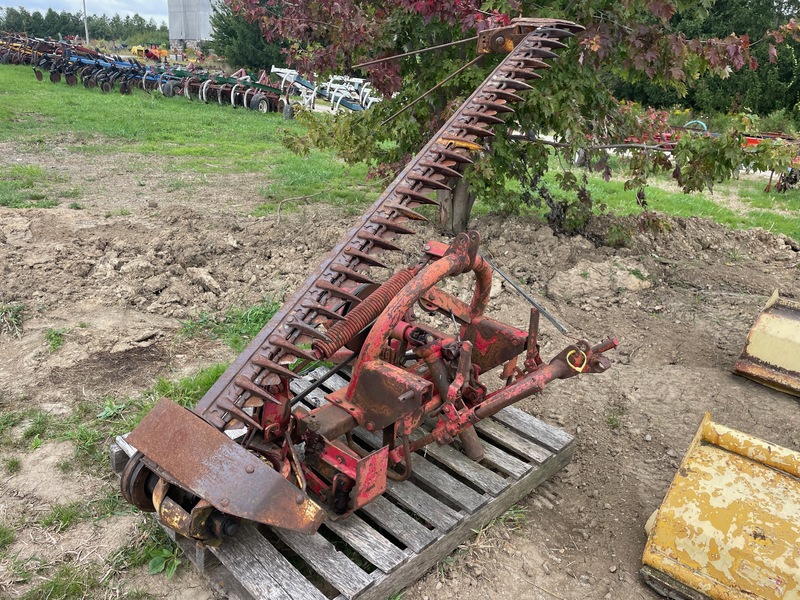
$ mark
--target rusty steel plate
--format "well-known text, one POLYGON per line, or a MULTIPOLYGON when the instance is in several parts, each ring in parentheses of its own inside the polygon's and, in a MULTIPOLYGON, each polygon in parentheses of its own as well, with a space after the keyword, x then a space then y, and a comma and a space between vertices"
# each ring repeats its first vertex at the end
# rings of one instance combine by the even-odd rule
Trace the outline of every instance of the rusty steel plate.
POLYGON ((663 587, 680 592, 677 597, 723 600, 800 599, 800 454, 712 422, 707 413, 668 491, 663 503, 654 516, 643 556, 643 574, 646 580, 663 593, 663 587))
POLYGON ((206 500, 221 512, 261 523, 309 533, 315 532, 326 516, 324 511, 268 465, 192 412, 166 399, 161 399, 129 435, 127 441, 171 476, 178 485, 206 500))
POLYGON ((800 303, 781 298, 776 290, 748 333, 745 346, 734 367, 735 372, 765 385, 795 395, 800 395, 800 303))

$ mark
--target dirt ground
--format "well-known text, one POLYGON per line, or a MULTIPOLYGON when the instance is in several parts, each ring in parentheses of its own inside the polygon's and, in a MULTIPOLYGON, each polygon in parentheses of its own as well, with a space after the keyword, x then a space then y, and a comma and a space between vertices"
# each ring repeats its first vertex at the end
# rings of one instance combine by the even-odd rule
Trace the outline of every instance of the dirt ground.
MULTIPOLYGON (((698 219, 663 220, 664 230, 635 232, 630 249, 599 248, 586 239, 557 237, 546 225, 529 220, 492 216, 476 220, 484 251, 568 325, 572 335, 596 342, 610 334, 621 340, 610 372, 555 383, 542 394, 521 402, 521 408, 577 436, 575 460, 523 502, 515 517, 481 532, 447 561, 405 591, 405 600, 478 598, 507 599, 656 599, 638 577, 646 519, 657 508, 705 411, 710 411, 716 421, 800 451, 800 413, 796 399, 732 375, 731 368, 754 318, 775 288, 795 299, 800 296, 800 245, 763 231, 733 231, 698 219)), ((84 209, 0 210, 0 303, 21 302, 26 306, 23 336, 0 335, 0 409, 35 405, 55 415, 68 414, 79 401, 132 394, 150 387, 158 376, 177 378, 233 356, 221 343, 177 337, 181 319, 289 294, 355 219, 321 203, 277 217, 250 217, 261 181, 255 176, 233 180, 221 173, 172 192, 137 184, 143 166, 134 159, 108 157, 109 164, 126 165, 111 178, 100 178, 80 201, 84 209), (55 353, 48 350, 44 332, 51 328, 66 328, 65 345, 55 353)), ((141 517, 128 515, 83 524, 62 533, 33 524, 51 505, 95 495, 110 484, 106 474, 62 473, 56 465, 71 456, 70 442, 48 442, 32 452, 3 450, 2 460, 19 457, 22 468, 15 474, 0 473, 0 522, 23 523, 0 562, 0 595, 17 596, 47 575, 47 570, 25 585, 14 579, 12 563, 34 555, 52 568, 69 561, 108 561, 112 552, 137 532, 141 517)), ((122 576, 107 597, 136 587, 162 598, 212 598, 200 577, 183 567, 173 581, 139 571, 122 576)), ((60 170, 70 185, 103 166, 74 155, 67 164, 56 153, 21 155, 0 148, 0 160, 60 170)), ((527 324, 528 306, 511 288, 495 284, 489 315, 519 326, 527 324)), ((546 359, 571 342, 545 323, 542 353, 546 359)), ((422 236, 436 237, 431 227, 422 236)))

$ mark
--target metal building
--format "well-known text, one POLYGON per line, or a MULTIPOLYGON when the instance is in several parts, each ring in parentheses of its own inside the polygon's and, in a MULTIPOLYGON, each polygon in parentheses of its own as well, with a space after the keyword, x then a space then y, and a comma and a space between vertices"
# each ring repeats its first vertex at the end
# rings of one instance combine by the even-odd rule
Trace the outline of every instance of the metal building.
POLYGON ((211 40, 211 31, 210 18, 212 13, 211 0, 168 0, 169 34, 171 48, 197 47, 200 41, 211 40))

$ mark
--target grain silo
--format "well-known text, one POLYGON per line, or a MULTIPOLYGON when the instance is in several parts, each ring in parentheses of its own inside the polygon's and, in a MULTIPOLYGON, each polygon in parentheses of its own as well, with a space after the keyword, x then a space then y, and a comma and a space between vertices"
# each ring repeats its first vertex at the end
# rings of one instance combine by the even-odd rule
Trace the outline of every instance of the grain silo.
POLYGON ((197 48, 199 43, 211 39, 211 31, 210 18, 212 13, 211 0, 168 0, 169 28, 170 47, 174 49, 184 49, 188 47, 197 48))

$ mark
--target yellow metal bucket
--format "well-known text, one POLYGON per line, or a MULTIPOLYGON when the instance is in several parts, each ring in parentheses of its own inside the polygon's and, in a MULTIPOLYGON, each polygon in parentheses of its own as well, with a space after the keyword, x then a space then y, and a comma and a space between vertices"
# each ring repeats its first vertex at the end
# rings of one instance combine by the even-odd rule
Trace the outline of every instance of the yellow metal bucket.
POLYGON ((796 395, 800 395, 800 303, 781 298, 776 291, 756 320, 748 335, 744 348, 734 367, 735 372, 765 385, 796 395))
POLYGON ((662 594, 675 598, 726 600, 780 600, 800 599, 800 454, 712 422, 707 412, 661 505, 648 524, 649 533, 643 557, 642 575, 649 584, 662 594))

